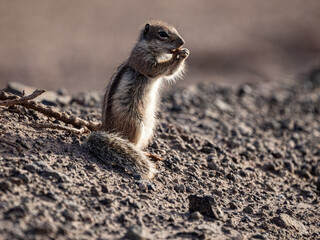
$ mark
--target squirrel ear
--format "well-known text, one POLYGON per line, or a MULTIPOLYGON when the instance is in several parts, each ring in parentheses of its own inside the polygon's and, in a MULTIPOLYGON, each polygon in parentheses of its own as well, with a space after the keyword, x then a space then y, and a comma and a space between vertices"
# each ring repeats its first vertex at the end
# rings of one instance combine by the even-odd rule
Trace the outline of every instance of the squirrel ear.
POLYGON ((145 25, 144 32, 143 31, 144 35, 146 35, 150 29, 150 24, 148 23, 145 25))

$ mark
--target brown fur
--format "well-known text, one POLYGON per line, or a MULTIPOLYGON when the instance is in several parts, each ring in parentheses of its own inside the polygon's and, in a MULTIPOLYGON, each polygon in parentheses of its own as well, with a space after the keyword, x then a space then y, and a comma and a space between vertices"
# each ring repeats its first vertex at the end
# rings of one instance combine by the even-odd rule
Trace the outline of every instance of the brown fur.
MULTIPOLYGON (((154 129, 159 96, 158 91, 163 80, 171 80, 175 78, 180 78, 184 70, 184 60, 189 56, 189 51, 182 47, 184 41, 178 33, 175 28, 168 24, 158 21, 150 21, 141 31, 138 40, 129 57, 118 69, 116 73, 113 75, 104 95, 102 111, 102 126, 103 130, 109 133, 108 139, 104 143, 109 144, 118 140, 121 135, 122 141, 117 144, 123 145, 129 142, 138 149, 142 149, 146 147, 152 138, 154 129), (117 137, 114 141, 109 139, 115 136, 110 133, 115 133, 117 137)), ((141 165, 139 158, 125 158, 127 162, 128 167, 132 172, 139 173, 138 168, 130 168, 131 164, 141 165)), ((128 155, 140 155, 131 147, 121 147, 126 150, 128 155)), ((99 141, 104 135, 101 134, 91 138, 87 141, 99 141)), ((105 147, 102 151, 107 151, 110 147, 105 147)), ((140 156, 145 162, 145 157, 140 156)), ((153 164, 147 164, 149 168, 153 164)), ((150 169, 150 173, 155 171, 150 169)), ((107 157, 107 154, 102 155, 107 157)), ((149 175, 144 173, 145 176, 149 175)))
POLYGON ((116 134, 96 131, 91 133, 86 143, 85 142, 85 147, 96 157, 103 162, 110 164, 114 164, 123 168, 134 174, 139 174, 142 178, 147 179, 153 178, 156 172, 155 167, 153 163, 149 161, 148 157, 141 151, 135 148, 135 146, 122 138, 116 134))

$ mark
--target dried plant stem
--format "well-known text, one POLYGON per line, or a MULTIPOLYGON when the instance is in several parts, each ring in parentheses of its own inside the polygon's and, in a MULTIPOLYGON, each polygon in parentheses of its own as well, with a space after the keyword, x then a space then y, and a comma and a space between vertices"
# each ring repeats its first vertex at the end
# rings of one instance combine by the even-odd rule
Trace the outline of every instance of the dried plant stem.
POLYGON ((29 101, 45 92, 44 90, 36 90, 31 94, 25 97, 21 97, 5 92, 1 92, 0 95, 0 102, 0 106, 20 105, 26 108, 35 110, 45 115, 62 121, 66 123, 71 124, 76 127, 81 128, 85 127, 92 131, 98 130, 101 128, 101 124, 93 122, 89 122, 78 117, 74 116, 70 116, 64 112, 60 112, 56 110, 51 107, 48 107, 39 102, 29 101))
POLYGON ((89 132, 88 128, 84 127, 80 129, 64 126, 56 124, 47 124, 43 123, 39 124, 37 123, 34 123, 30 124, 30 126, 36 128, 46 128, 62 130, 69 131, 73 133, 81 135, 81 134, 89 132))
MULTIPOLYGON (((46 91, 37 89, 31 94, 27 96, 21 97, 16 96, 16 98, 14 99, 7 99, 9 100, 0 101, 0 106, 6 106, 17 105, 21 105, 37 97, 46 91)), ((4 96, 8 93, 3 92, 2 91, 1 96, 6 97, 4 96)), ((8 97, 10 96, 9 94, 8 97)))
POLYGON ((50 107, 46 107, 46 106, 40 103, 32 101, 21 104, 24 106, 24 107, 35 110, 42 113, 47 116, 52 117, 53 117, 66 123, 71 124, 75 126, 80 128, 85 127, 92 131, 97 130, 100 128, 100 124, 86 121, 82 119, 75 116, 70 116, 64 112, 60 112, 50 107))

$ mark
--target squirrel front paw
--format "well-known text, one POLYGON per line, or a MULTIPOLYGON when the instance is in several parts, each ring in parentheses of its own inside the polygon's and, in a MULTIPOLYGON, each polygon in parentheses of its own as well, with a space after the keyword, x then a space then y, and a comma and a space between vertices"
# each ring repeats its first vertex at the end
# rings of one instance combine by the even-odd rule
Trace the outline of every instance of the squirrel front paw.
POLYGON ((181 49, 180 49, 178 54, 179 56, 179 58, 185 59, 189 56, 190 52, 187 48, 183 48, 181 49))

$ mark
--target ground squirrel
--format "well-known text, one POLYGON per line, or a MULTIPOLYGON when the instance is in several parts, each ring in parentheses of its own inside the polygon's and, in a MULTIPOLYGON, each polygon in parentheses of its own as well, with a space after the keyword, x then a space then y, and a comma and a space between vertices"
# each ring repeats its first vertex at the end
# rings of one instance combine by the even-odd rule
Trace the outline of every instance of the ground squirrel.
POLYGON ((144 25, 141 31, 137 42, 130 55, 126 61, 119 66, 108 85, 103 99, 102 116, 102 131, 92 132, 87 140, 86 145, 91 153, 103 161, 107 161, 113 164, 119 165, 133 174, 138 175, 145 179, 150 179, 155 176, 156 170, 154 163, 150 161, 143 149, 147 147, 153 136, 159 99, 159 89, 163 81, 172 81, 182 77, 185 71, 185 60, 189 54, 189 50, 181 47, 184 45, 184 41, 175 28, 169 24, 159 21, 152 21, 144 25))

